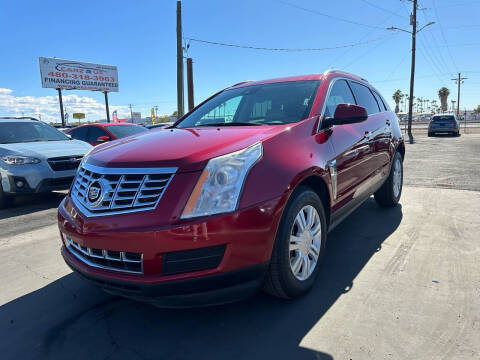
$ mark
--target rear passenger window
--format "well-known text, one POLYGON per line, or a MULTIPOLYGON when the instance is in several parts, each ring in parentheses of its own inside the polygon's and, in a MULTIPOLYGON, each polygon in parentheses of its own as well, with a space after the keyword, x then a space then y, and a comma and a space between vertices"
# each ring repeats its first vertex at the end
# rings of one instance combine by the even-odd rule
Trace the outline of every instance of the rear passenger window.
POLYGON ((87 134, 88 128, 86 127, 80 127, 76 129, 71 131, 69 134, 72 138, 77 139, 82 141, 86 141, 87 134))
POLYGON ((380 108, 380 111, 388 111, 386 106, 379 94, 374 91, 371 92, 374 94, 374 95, 380 108))
POLYGON ((328 117, 332 117, 338 104, 342 103, 355 104, 355 100, 350 89, 350 88, 345 80, 337 80, 332 87, 326 103, 325 113, 324 115, 328 117))
POLYGON ((379 106, 369 88, 365 86, 355 82, 350 82, 353 92, 357 101, 357 104, 366 108, 368 115, 374 114, 379 112, 380 110, 379 106))

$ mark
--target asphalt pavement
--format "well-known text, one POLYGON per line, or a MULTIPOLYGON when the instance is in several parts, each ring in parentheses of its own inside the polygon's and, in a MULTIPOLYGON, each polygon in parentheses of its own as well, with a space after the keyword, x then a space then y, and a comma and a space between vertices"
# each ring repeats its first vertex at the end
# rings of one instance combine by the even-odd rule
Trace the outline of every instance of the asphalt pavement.
POLYGON ((56 220, 56 209, 64 194, 56 193, 20 199, 12 209, 0 210, 0 359, 280 359, 480 359, 480 189, 480 135, 467 134, 457 138, 415 136, 415 144, 407 144, 405 164, 405 184, 400 205, 391 209, 380 209, 371 198, 329 235, 326 257, 314 289, 304 297, 293 301, 285 301, 262 294, 238 303, 201 309, 167 310, 108 295, 70 271, 59 254, 60 244, 56 220))

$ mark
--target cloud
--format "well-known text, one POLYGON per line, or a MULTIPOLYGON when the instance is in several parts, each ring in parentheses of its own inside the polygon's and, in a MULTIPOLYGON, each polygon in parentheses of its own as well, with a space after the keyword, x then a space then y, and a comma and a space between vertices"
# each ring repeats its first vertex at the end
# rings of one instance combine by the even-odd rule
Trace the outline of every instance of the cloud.
MULTIPOLYGON (((60 122, 60 114, 58 100, 58 96, 42 96, 38 97, 32 96, 13 96, 13 89, 4 88, 0 88, 0 115, 8 115, 17 116, 21 115, 38 117, 38 114, 41 114, 42 120, 49 122, 60 122)), ((64 105, 72 120, 72 114, 78 112, 85 113, 87 120, 96 121, 94 120, 105 119, 105 105, 97 100, 87 96, 80 96, 73 94, 68 95, 63 95, 63 101, 64 105)), ((119 118, 130 117, 130 112, 127 106, 120 106, 110 105, 110 112, 117 110, 119 118)))

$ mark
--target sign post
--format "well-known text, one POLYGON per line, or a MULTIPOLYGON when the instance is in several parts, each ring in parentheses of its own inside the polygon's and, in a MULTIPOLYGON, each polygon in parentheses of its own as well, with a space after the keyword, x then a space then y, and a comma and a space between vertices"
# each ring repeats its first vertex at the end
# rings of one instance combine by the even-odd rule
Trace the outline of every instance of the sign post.
POLYGON ((107 123, 110 123, 109 105, 108 102, 108 92, 106 91, 104 91, 105 100, 106 110, 107 119, 107 123))
POLYGON ((64 110, 63 105, 62 92, 61 88, 57 88, 59 99, 59 104, 60 108, 61 118, 62 127, 65 127, 65 121, 64 110))
POLYGON ((65 121, 62 97, 62 89, 69 90, 81 90, 102 91, 105 96, 105 101, 107 116, 107 122, 110 122, 108 99, 108 92, 118 92, 119 90, 117 66, 114 66, 52 58, 39 57, 39 62, 42 85, 43 88, 54 88, 58 90, 61 114, 62 126, 65 126, 65 121))

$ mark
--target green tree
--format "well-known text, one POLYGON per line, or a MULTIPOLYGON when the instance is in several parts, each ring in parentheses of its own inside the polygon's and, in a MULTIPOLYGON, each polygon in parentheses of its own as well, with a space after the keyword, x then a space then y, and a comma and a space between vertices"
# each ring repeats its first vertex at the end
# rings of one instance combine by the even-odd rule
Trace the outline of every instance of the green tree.
POLYGON ((448 97, 450 93, 449 89, 445 87, 443 87, 438 90, 438 94, 441 104, 441 110, 442 112, 446 112, 448 109, 448 97))
POLYGON ((401 91, 400 89, 397 89, 392 96, 392 98, 395 102, 396 106, 395 107, 395 113, 398 113, 399 111, 399 104, 404 95, 401 91))

